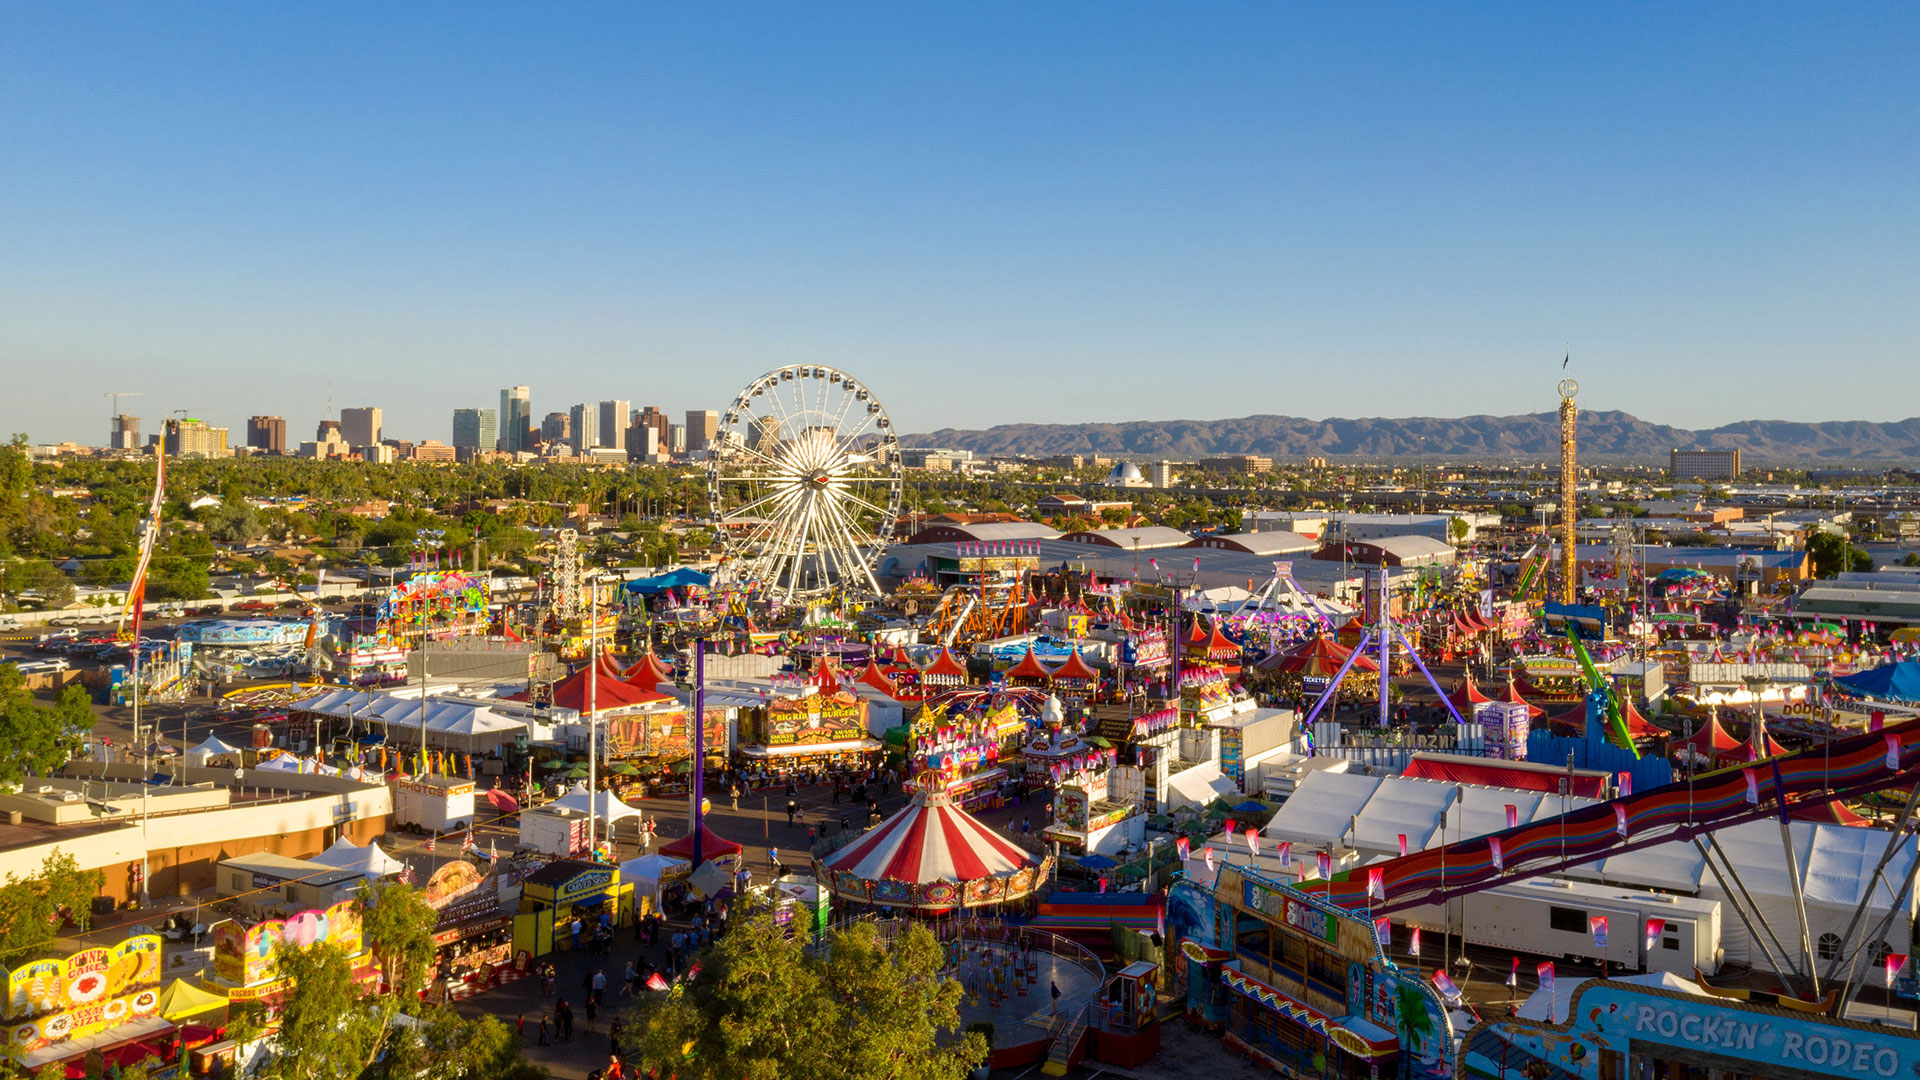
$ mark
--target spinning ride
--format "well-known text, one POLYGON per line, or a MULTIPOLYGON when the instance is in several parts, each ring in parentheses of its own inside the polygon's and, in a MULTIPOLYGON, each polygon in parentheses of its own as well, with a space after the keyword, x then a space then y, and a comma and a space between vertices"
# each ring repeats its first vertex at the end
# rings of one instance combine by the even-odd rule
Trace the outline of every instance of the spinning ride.
POLYGON ((718 435, 708 461, 709 502, 714 521, 736 529, 720 576, 735 581, 753 581, 785 600, 834 591, 879 595, 874 568, 900 514, 903 485, 898 442, 886 412, 871 390, 835 368, 796 364, 774 370, 748 383, 721 417, 718 435))
POLYGON ((855 902, 934 912, 1007 903, 1024 899, 1048 878, 1052 859, 1020 848, 953 804, 939 776, 925 774, 915 783, 918 790, 909 805, 883 823, 835 851, 814 856, 816 879, 830 886, 836 895, 855 902))

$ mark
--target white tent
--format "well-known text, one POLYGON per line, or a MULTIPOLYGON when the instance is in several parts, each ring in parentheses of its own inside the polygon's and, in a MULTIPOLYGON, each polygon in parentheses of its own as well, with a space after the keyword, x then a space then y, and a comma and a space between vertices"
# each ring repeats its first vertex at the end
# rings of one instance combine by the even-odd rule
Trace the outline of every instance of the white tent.
MULTIPOLYGON (((1536 989, 1513 1013, 1518 1018, 1539 1021, 1548 1020, 1551 1006, 1551 1021, 1564 1023, 1569 1019, 1568 1012, 1574 995, 1580 986, 1597 980, 1586 978, 1556 979, 1553 991, 1549 993, 1542 989, 1536 989)), ((1666 971, 1610 978, 1609 982, 1647 986, 1681 994, 1699 996, 1705 993, 1698 984, 1666 971)))
POLYGON ((369 879, 377 879, 402 872, 406 868, 403 863, 389 856, 374 842, 362 847, 342 837, 325 851, 306 860, 337 869, 354 871, 369 879))
POLYGON ((584 814, 590 811, 598 818, 609 823, 628 817, 642 816, 642 812, 626 804, 610 792, 597 792, 590 797, 583 782, 576 784, 572 790, 549 805, 584 814))
POLYGON ((186 764, 190 766, 203 766, 210 758, 231 757, 237 761, 242 752, 241 748, 226 743, 216 736, 209 736, 206 740, 186 751, 185 756, 186 764))
POLYGON ((631 882, 636 892, 651 897, 656 910, 660 907, 660 883, 662 878, 676 871, 684 871, 689 865, 688 860, 676 858, 656 853, 652 853, 621 863, 620 868, 622 883, 631 882))
POLYGON ((254 767, 258 771, 291 772, 302 772, 301 759, 291 754, 280 754, 267 761, 259 763, 254 767))

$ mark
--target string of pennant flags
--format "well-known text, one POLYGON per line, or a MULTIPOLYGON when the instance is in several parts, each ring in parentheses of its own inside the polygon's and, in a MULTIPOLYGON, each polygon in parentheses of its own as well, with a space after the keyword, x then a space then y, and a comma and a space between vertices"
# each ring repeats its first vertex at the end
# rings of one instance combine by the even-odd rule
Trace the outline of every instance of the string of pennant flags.
POLYGON ((1022 541, 965 541, 956 543, 956 556, 963 558, 1005 556, 1039 556, 1040 546, 1038 541, 1024 540, 1022 541))

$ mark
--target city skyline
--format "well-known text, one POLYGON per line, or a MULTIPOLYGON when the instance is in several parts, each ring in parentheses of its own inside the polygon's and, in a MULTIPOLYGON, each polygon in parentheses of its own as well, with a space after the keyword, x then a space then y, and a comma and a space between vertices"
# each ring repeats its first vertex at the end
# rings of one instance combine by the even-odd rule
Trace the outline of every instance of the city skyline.
POLYGON ((177 408, 238 431, 249 414, 319 417, 326 402, 384 401, 394 431, 438 432, 451 408, 493 404, 453 388, 535 381, 549 406, 644 394, 675 408, 721 408, 750 377, 783 363, 821 362, 862 373, 906 432, 1004 423, 1241 416, 1505 415, 1553 408, 1554 367, 1570 345, 1586 406, 1697 428, 1743 418, 1895 420, 1912 408, 1877 389, 1912 369, 1920 327, 1908 294, 1920 257, 1920 210, 1910 197, 1920 155, 1920 116, 1904 83, 1920 9, 1582 10, 1496 5, 1480 9, 1350 11, 1221 6, 1205 15, 1122 5, 1092 23, 1065 9, 682 12, 353 11, 323 21, 292 9, 19 9, 0 48, 0 105, 12 168, 0 175, 0 360, 19 375, 0 407, 0 431, 95 442, 108 420, 103 390, 139 391, 148 428, 177 408), (1852 375, 1807 395, 1782 390, 1837 365, 1852 375))

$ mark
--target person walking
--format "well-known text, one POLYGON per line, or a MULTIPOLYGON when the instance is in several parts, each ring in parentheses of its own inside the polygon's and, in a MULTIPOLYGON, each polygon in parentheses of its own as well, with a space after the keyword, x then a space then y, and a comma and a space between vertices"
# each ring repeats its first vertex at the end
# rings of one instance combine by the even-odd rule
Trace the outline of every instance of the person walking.
POLYGON ((556 1036, 561 1041, 571 1041, 573 1022, 573 1010, 565 998, 559 999, 556 1006, 556 1036))
POLYGON ((597 1017, 598 1007, 595 996, 590 994, 587 998, 584 1005, 586 1017, 586 1030, 590 1033, 595 1030, 594 1025, 597 1017))
POLYGON ((1057 1015, 1059 1006, 1059 999, 1063 995, 1055 980, 1050 979, 1050 994, 1052 1005, 1052 1014, 1057 1015))
POLYGON ((597 1004, 603 1001, 607 980, 603 969, 595 971, 592 977, 591 988, 591 999, 597 1004))
POLYGON ((571 950, 577 952, 580 948, 582 929, 582 923, 577 914, 571 921, 570 927, 571 943, 571 950))
POLYGON ((794 820, 799 808, 796 800, 790 797, 786 804, 785 809, 789 826, 792 826, 795 822, 794 820))
POLYGON ((626 962, 624 978, 624 985, 620 997, 633 996, 638 975, 633 961, 631 959, 626 962))
POLYGON ((610 1021, 609 1032, 610 1053, 616 1064, 621 1055, 621 1039, 624 1031, 621 1019, 617 1015, 610 1021))
POLYGON ((538 1031, 538 1045, 545 1046, 550 1045, 550 1025, 551 1019, 549 1014, 543 1013, 540 1020, 538 1031))

